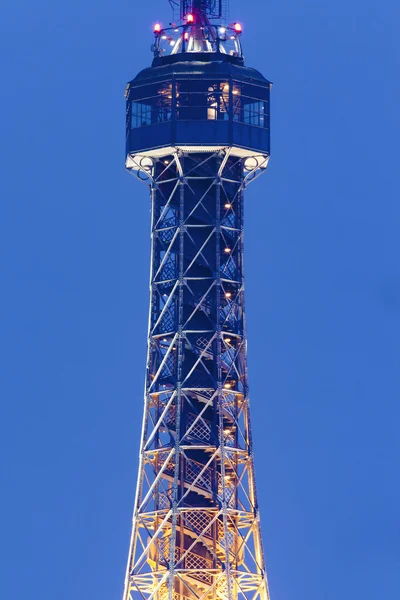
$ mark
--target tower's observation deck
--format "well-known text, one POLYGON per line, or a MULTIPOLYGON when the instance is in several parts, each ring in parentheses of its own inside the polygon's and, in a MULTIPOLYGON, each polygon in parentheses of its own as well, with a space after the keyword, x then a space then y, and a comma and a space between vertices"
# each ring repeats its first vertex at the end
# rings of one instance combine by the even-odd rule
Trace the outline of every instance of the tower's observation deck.
POLYGON ((204 600, 269 599, 260 532, 254 473, 247 377, 244 307, 243 240, 243 192, 247 184, 265 170, 269 157, 269 103, 270 83, 258 72, 243 65, 240 42, 241 26, 210 25, 208 7, 218 6, 209 0, 193 0, 183 21, 166 29, 156 24, 153 66, 142 71, 127 87, 126 167, 149 185, 152 201, 150 306, 148 350, 144 415, 138 481, 124 600, 204 600), (162 52, 163 42, 169 42, 172 54, 162 52))

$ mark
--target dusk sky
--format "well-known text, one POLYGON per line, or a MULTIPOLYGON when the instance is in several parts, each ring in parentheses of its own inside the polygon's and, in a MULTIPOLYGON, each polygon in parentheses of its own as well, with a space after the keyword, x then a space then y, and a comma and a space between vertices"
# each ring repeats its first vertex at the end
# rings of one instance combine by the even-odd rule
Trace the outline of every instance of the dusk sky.
MULTIPOLYGON (((242 22, 245 62, 273 82, 271 113, 272 157, 267 172, 247 189, 245 203, 246 293, 252 421, 259 502, 271 600, 394 600, 400 597, 400 438, 400 213, 399 190, 400 90, 399 2, 288 0, 284 2, 231 0, 230 18, 242 22)), ((0 9, 1 137, 0 149, 1 399, 1 599, 10 600, 121 600, 137 473, 145 369, 148 308, 150 204, 147 189, 124 170, 125 83, 151 63, 152 23, 172 20, 168 1, 79 0, 4 0, 0 9)))

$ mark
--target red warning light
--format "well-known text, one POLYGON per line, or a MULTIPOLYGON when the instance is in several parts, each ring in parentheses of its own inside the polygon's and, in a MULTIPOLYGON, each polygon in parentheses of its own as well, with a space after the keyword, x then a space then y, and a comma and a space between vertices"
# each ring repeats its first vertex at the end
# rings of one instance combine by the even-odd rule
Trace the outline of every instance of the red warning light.
POLYGON ((157 23, 155 24, 153 29, 155 34, 157 34, 161 32, 161 24, 159 23, 157 23))
POLYGON ((241 24, 236 22, 235 24, 234 22, 234 29, 237 33, 241 33, 242 31, 242 26, 241 24))
POLYGON ((189 13, 187 16, 187 23, 194 23, 194 15, 189 13))

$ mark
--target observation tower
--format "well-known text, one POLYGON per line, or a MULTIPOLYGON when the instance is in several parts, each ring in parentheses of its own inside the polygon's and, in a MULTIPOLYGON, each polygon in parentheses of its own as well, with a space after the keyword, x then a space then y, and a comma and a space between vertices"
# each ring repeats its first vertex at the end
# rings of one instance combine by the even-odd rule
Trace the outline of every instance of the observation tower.
POLYGON ((241 42, 242 25, 228 22, 226 0, 181 0, 179 4, 171 1, 175 20, 167 26, 154 24, 153 64, 139 73, 126 87, 126 168, 149 187, 151 198, 151 253, 150 302, 144 412, 135 505, 123 600, 269 600, 260 528, 253 458, 247 371, 243 257, 244 193, 246 186, 266 170, 270 147, 269 113, 270 83, 257 71, 244 65, 241 42))

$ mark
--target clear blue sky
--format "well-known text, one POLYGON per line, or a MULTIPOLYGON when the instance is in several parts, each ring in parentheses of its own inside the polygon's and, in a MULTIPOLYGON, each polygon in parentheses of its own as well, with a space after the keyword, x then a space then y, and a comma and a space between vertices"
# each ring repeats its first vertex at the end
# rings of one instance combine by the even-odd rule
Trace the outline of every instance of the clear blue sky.
MULTIPOLYGON (((285 2, 233 0, 230 17, 243 21, 246 61, 274 82, 272 110, 273 155, 268 173, 249 188, 246 199, 246 275, 251 394, 259 499, 272 600, 393 600, 400 597, 400 441, 400 209, 399 200, 400 80, 399 2, 289 0, 285 2)), ((79 0, 4 0, 0 9, 1 136, 0 143, 1 402, 1 598, 5 600, 120 600, 129 540, 137 465, 145 360, 148 295, 149 203, 146 189, 124 172, 124 83, 150 63, 151 25, 155 19, 170 20, 168 1, 79 0)))

